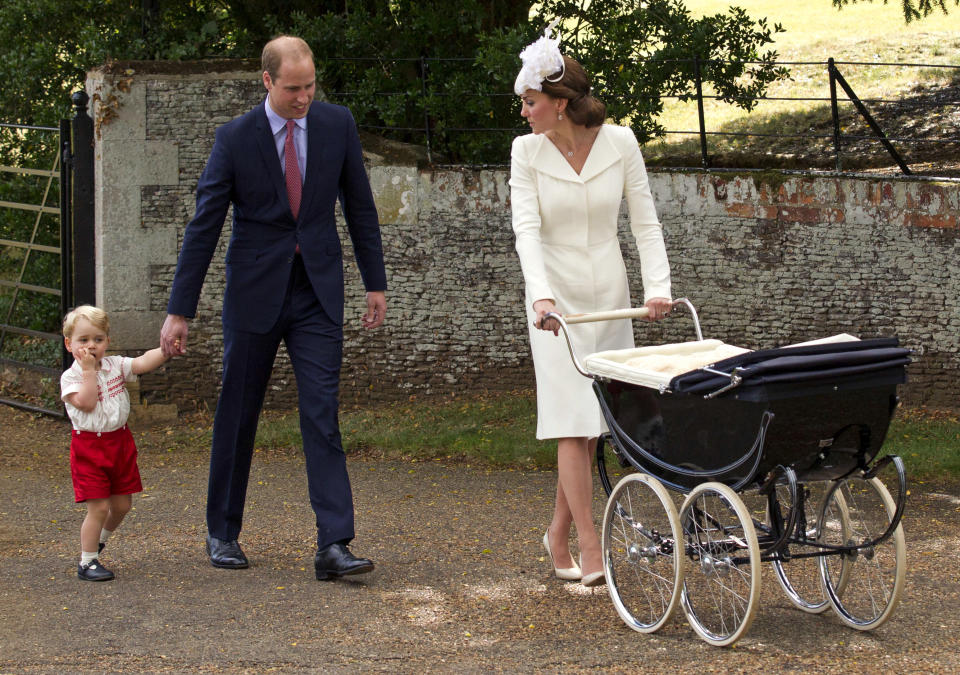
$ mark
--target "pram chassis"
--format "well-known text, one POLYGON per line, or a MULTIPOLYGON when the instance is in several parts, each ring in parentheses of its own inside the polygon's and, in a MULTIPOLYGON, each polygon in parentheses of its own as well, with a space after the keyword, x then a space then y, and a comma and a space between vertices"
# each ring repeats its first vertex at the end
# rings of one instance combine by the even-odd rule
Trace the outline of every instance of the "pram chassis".
MULTIPOLYGON (((746 632, 758 607, 761 562, 770 562, 788 599, 804 612, 820 613, 830 606, 844 623, 860 630, 873 629, 887 620, 898 602, 903 586, 906 552, 901 522, 907 489, 903 461, 893 454, 877 459, 897 401, 896 387, 904 367, 878 365, 874 371, 850 374, 850 368, 835 370, 840 375, 750 386, 751 366, 720 362, 699 369, 700 375, 714 377, 712 386, 695 394, 682 391, 678 377, 656 388, 634 385, 590 372, 575 352, 568 326, 579 323, 646 317, 646 308, 576 315, 547 314, 559 323, 576 369, 591 380, 609 431, 598 440, 596 454, 599 477, 608 496, 603 519, 602 544, 607 587, 618 614, 634 630, 651 633, 666 624, 679 603, 695 631, 711 645, 731 645, 746 632), (604 460, 608 443, 622 466, 635 470, 613 487, 604 460), (891 466, 896 481, 895 500, 876 475, 891 466), (760 500, 762 508, 751 511, 741 498, 747 494, 760 500), (705 416, 717 420, 719 431, 698 423, 705 416), (678 509, 670 492, 686 495, 678 509), (634 409, 657 411, 639 417, 634 409), (717 461, 702 467, 706 455, 717 461)), ((690 311, 698 341, 703 339, 698 313, 685 297, 673 303, 690 311)))

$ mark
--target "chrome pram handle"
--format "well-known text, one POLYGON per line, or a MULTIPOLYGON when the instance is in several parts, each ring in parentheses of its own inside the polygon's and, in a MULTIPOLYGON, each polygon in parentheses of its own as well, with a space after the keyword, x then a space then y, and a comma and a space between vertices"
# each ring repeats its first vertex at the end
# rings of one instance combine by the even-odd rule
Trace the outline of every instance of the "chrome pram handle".
MULTIPOLYGON (((562 316, 554 312, 550 312, 544 315, 544 319, 551 318, 556 320, 563 331, 572 360, 576 369, 587 378, 593 376, 584 369, 574 351, 568 332, 568 325, 600 321, 617 320, 637 318, 643 318, 649 315, 648 307, 640 307, 587 313, 571 314, 562 316)), ((672 306, 683 305, 688 309, 693 320, 698 341, 703 341, 701 328, 697 312, 691 302, 686 298, 681 298, 673 301, 672 306)))

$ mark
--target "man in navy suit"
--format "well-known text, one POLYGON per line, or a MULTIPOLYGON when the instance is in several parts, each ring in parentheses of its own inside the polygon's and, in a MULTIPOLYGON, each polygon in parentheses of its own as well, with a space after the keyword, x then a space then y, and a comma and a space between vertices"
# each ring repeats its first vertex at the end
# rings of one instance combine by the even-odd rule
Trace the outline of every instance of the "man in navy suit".
POLYGON ((377 328, 384 321, 386 279, 378 219, 362 156, 356 124, 347 108, 315 101, 315 68, 311 48, 300 38, 281 36, 265 45, 262 57, 266 102, 217 130, 214 146, 197 188, 196 212, 184 235, 161 337, 164 354, 185 354, 189 319, 195 315, 202 284, 221 233, 228 207, 233 204, 233 228, 226 259, 226 283, 222 315, 224 347, 222 385, 214 423, 208 492, 206 549, 214 567, 245 568, 249 563, 238 542, 258 418, 280 341, 285 342, 296 377, 310 500, 316 515, 318 551, 314 562, 318 580, 372 571, 374 562, 354 556, 346 546, 354 536, 353 499, 338 427, 338 393, 341 362, 344 289, 341 246, 335 219, 335 205, 339 198, 365 289, 367 310, 362 319, 364 328, 377 328))

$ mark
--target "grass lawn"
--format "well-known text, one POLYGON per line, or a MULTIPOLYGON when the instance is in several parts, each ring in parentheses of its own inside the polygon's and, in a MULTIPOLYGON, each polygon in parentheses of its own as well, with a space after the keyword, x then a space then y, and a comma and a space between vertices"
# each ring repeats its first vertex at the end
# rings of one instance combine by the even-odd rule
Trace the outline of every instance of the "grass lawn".
POLYGON ((925 478, 948 477, 960 477, 960 416, 955 412, 935 412, 907 409, 898 411, 891 425, 884 447, 887 453, 900 455, 906 464, 908 475, 925 478))
MULTIPOLYGON (((705 124, 707 131, 722 132, 800 134, 829 134, 832 127, 829 102, 797 99, 830 99, 826 62, 831 56, 838 62, 858 62, 863 65, 838 64, 838 69, 860 98, 921 104, 923 117, 946 116, 946 122, 915 129, 916 110, 897 115, 887 103, 867 103, 889 136, 931 137, 956 137, 956 120, 951 121, 955 101, 939 107, 934 98, 960 82, 960 69, 881 65, 895 63, 960 65, 960 8, 952 6, 949 16, 938 12, 925 19, 905 25, 898 2, 861 2, 837 11, 828 0, 752 0, 740 3, 729 0, 686 0, 686 5, 695 16, 725 13, 730 5, 743 6, 751 16, 781 24, 786 32, 777 35, 773 46, 779 61, 790 63, 791 80, 774 84, 766 95, 773 100, 761 101, 751 113, 721 102, 705 100, 705 124), (798 66, 797 62, 816 62, 798 66)), ((738 152, 760 156, 781 156, 781 162, 772 164, 790 166, 790 158, 808 148, 808 155, 821 154, 833 144, 827 140, 811 143, 800 140, 710 136, 710 153, 738 152)), ((698 158, 699 140, 695 136, 670 134, 663 140, 650 142, 643 149, 650 164, 672 165, 682 156, 698 158)), ((696 131, 698 127, 696 102, 666 101, 660 121, 668 131, 696 131)), ((865 124, 854 114, 851 103, 840 105, 844 133, 870 135, 865 124)), ((917 158, 943 148, 925 143, 905 149, 917 158)), ((881 161, 890 163, 878 143, 863 145, 881 161)), ((798 161, 798 168, 826 168, 806 166, 798 161)))
MULTIPOLYGON (((529 392, 515 392, 472 397, 402 403, 352 410, 341 411, 341 432, 344 448, 348 453, 381 454, 386 457, 415 459, 462 458, 468 462, 488 463, 501 466, 556 466, 555 443, 537 441, 534 436, 536 410, 533 395, 529 392)), ((301 445, 297 412, 278 416, 266 415, 258 427, 257 446, 266 449, 301 445)))
POLYGON ((883 4, 882 0, 861 1, 838 10, 827 0, 684 0, 684 4, 694 17, 725 13, 730 6, 743 7, 752 18, 768 18, 769 23, 780 23, 786 30, 777 36, 775 48, 783 54, 792 56, 807 55, 803 60, 815 60, 837 55, 832 50, 852 45, 871 43, 876 45, 879 56, 896 57, 894 52, 883 53, 884 44, 891 41, 917 43, 926 41, 931 33, 948 33, 958 39, 957 28, 960 18, 959 9, 950 4, 951 13, 946 15, 938 11, 924 19, 905 24, 899 1, 883 4))
MULTIPOLYGON (((513 392, 475 397, 416 402, 341 412, 341 431, 345 449, 350 453, 423 461, 437 458, 497 466, 551 468, 556 466, 556 443, 534 439, 536 410, 532 392, 513 392)), ((960 477, 960 421, 957 414, 903 408, 895 415, 884 445, 884 454, 898 454, 905 460, 909 478, 960 477)), ((297 413, 264 416, 258 431, 256 446, 262 450, 301 447, 297 413)), ((616 460, 610 459, 607 466, 617 468, 616 460)))

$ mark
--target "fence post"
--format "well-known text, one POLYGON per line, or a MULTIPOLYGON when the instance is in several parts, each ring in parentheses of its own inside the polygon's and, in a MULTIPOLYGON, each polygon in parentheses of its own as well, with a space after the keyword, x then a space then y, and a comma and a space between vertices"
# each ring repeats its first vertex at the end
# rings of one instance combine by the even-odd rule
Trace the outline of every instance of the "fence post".
POLYGON ((828 70, 833 132, 835 159, 835 168, 837 172, 841 172, 841 144, 839 118, 837 97, 836 80, 836 69, 834 60, 831 56, 828 60, 828 70))
POLYGON ((833 70, 833 78, 838 83, 869 127, 881 142, 884 147, 906 176, 912 173, 910 169, 893 146, 880 126, 867 109, 866 107, 834 65, 833 70))
POLYGON ((709 168, 710 164, 707 152, 707 142, 705 128, 705 121, 702 90, 702 86, 700 62, 700 58, 698 55, 694 57, 694 67, 695 83, 697 99, 701 156, 701 164, 704 169, 709 168))
POLYGON ((94 133, 93 119, 87 114, 88 95, 83 90, 72 95, 75 111, 72 121, 72 181, 73 185, 72 200, 72 238, 73 298, 74 304, 96 304, 95 236, 94 227, 94 133))
POLYGON ((159 0, 141 0, 141 37, 148 38, 156 25, 159 12, 159 0))
POLYGON ((427 58, 420 56, 420 63, 421 85, 422 92, 425 132, 425 136, 426 150, 428 163, 432 164, 431 137, 429 114, 427 99, 427 88, 426 84, 427 76, 427 58))
MULTIPOLYGON (((59 134, 61 159, 60 164, 60 285, 61 291, 60 302, 61 318, 73 307, 72 236, 71 228, 72 216, 71 202, 72 190, 71 174, 72 170, 71 129, 71 121, 67 119, 60 119, 59 134)), ((72 356, 66 349, 65 345, 61 343, 62 370, 67 370, 73 361, 72 356)))

